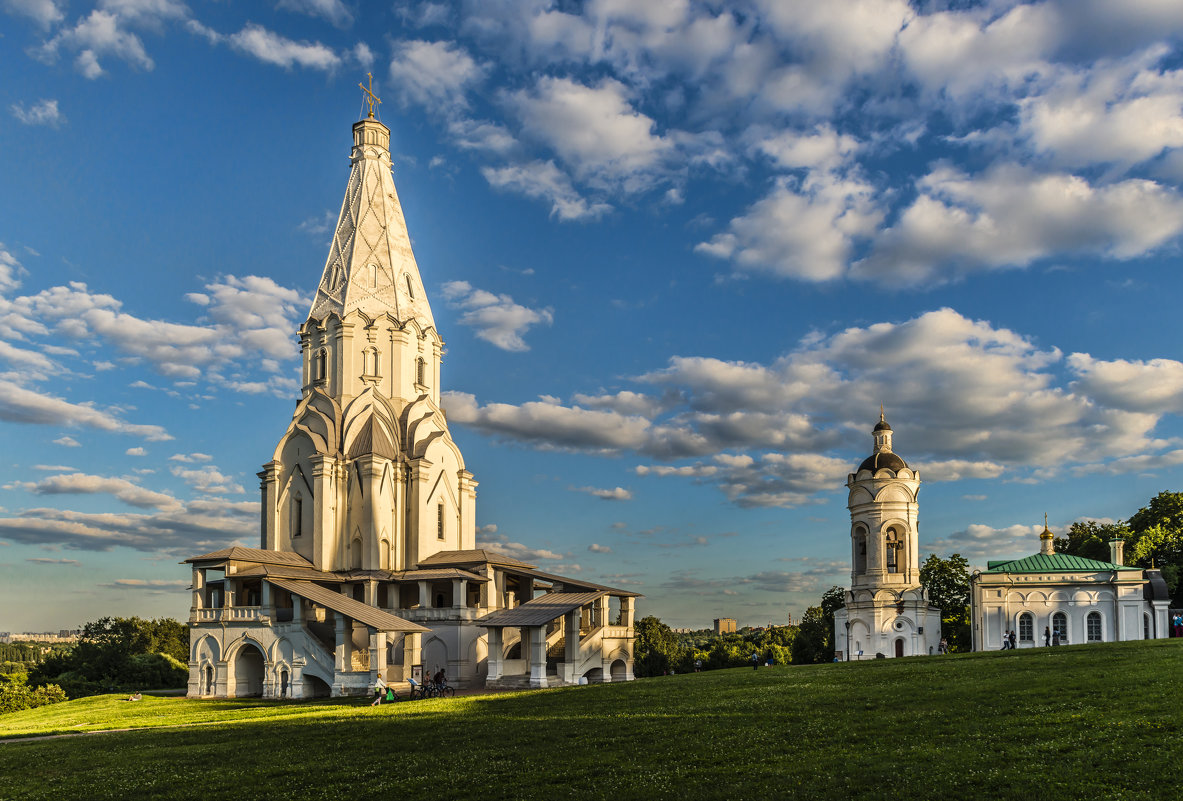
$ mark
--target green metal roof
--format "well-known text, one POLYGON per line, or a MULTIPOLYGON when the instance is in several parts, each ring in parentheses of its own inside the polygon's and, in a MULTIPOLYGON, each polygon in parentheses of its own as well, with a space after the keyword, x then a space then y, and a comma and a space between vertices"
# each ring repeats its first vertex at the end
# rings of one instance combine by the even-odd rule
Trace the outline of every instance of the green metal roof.
POLYGON ((996 560, 988 562, 986 573, 1038 573, 1063 572, 1133 571, 1142 571, 1139 567, 1121 566, 1107 562, 1062 553, 1046 554, 1039 553, 1016 560, 996 560))

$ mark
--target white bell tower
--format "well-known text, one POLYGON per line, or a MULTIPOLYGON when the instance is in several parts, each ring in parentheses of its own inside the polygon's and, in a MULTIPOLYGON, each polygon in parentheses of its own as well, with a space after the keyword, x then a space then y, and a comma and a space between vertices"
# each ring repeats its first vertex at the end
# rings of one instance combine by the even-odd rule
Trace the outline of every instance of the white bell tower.
POLYGON ((935 653, 940 639, 940 611, 929 605, 919 579, 918 518, 918 492, 921 478, 892 448, 893 431, 882 413, 873 430, 873 451, 848 478, 848 507, 851 519, 851 589, 846 595, 846 607, 835 614, 835 649, 850 659, 874 658, 879 654, 890 657, 935 653))

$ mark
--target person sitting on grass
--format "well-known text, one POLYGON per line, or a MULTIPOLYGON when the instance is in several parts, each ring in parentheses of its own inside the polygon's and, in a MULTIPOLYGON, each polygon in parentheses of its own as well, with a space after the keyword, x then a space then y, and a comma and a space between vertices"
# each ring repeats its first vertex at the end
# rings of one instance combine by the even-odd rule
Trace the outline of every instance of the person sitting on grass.
POLYGON ((142 695, 138 690, 126 699, 128 702, 134 701, 142 701, 142 695))

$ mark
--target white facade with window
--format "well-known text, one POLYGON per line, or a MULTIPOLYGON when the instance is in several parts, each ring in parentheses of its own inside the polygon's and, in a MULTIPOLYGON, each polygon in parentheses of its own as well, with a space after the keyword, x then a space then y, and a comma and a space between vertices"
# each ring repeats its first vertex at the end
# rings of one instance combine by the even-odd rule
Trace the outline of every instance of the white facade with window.
POLYGON ((918 493, 920 478, 892 449, 892 429, 882 417, 873 430, 874 451, 848 479, 848 506, 851 517, 851 588, 846 594, 844 608, 835 612, 835 651, 846 660, 935 654, 941 637, 941 610, 929 605, 926 593, 919 581, 918 520, 918 493))
POLYGON ((1111 562, 1106 562, 1054 552, 1052 533, 1044 526, 1040 553, 1020 559, 988 562, 988 569, 971 577, 971 624, 974 650, 1001 650, 1007 631, 1016 632, 1016 647, 1027 648, 1051 645, 1167 638, 1169 594, 1159 571, 1123 566, 1120 540, 1111 544, 1111 562))

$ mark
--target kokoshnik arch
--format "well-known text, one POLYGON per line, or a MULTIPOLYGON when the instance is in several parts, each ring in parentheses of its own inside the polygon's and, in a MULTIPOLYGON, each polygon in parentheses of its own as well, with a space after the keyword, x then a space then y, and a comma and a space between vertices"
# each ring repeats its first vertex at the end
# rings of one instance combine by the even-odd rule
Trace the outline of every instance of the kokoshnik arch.
POLYGON ((329 253, 308 319, 298 330, 302 353, 302 396, 272 458, 260 472, 262 507, 260 548, 234 547, 188 559, 192 572, 190 697, 303 697, 363 693, 381 676, 389 683, 407 682, 417 668, 430 673, 442 668, 458 686, 527 687, 633 679, 634 593, 548 573, 512 557, 475 546, 476 483, 452 437, 439 404, 442 348, 391 173, 390 130, 372 115, 368 117, 354 124, 350 176, 329 253))

